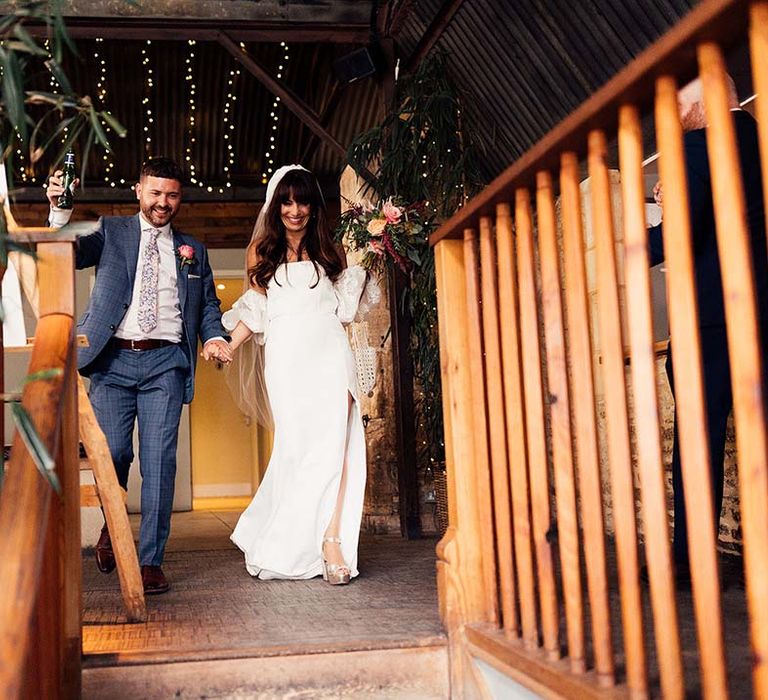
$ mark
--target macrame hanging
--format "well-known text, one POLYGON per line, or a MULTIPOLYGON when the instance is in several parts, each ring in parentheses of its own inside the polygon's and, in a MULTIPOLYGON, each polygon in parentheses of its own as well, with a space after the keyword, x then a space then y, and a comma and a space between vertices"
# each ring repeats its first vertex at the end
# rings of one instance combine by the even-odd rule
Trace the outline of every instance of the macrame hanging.
POLYGON ((356 364, 357 375, 359 390, 364 394, 371 396, 376 382, 376 374, 377 360, 376 349, 369 344, 368 335, 368 323, 365 321, 352 324, 352 343, 356 364))

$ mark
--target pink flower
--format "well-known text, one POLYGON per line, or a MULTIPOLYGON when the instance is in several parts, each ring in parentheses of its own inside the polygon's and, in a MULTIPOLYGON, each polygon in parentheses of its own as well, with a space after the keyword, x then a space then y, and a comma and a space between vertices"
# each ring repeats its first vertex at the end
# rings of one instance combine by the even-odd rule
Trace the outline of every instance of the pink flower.
POLYGON ((388 222, 386 219, 381 219, 377 218, 370 221, 367 226, 367 230, 371 235, 376 236, 381 236, 388 222))
POLYGON ((180 260, 182 265, 192 265, 195 261, 195 251, 192 246, 187 244, 183 244, 177 248, 177 254, 180 260))
POLYGON ((402 215, 402 210, 393 204, 391 198, 385 202, 382 207, 382 213, 385 217, 387 222, 391 224, 396 224, 400 222, 402 215))
POLYGON ((383 244, 378 241, 372 240, 368 242, 368 250, 379 256, 383 255, 385 252, 385 248, 383 244))

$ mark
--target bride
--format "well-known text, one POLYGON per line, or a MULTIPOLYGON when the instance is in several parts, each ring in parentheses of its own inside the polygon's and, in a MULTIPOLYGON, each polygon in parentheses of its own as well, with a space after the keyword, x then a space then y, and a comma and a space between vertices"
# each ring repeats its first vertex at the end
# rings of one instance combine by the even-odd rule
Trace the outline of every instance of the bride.
POLYGON ((300 165, 280 167, 268 184, 266 198, 246 253, 248 289, 223 317, 224 326, 231 332, 231 347, 241 367, 236 379, 240 402, 250 406, 262 423, 274 422, 273 450, 264 479, 248 508, 242 514, 230 539, 244 552, 247 571, 258 578, 307 579, 321 574, 330 584, 345 584, 358 575, 357 552, 366 477, 365 439, 358 401, 354 360, 343 325, 355 319, 368 275, 360 266, 345 269, 346 260, 331 238, 322 195, 315 177, 300 165))

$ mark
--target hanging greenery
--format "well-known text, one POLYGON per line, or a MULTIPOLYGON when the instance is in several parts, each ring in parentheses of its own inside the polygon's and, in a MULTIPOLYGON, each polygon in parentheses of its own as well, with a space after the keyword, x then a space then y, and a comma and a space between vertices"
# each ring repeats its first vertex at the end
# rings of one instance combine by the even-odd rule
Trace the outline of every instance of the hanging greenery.
POLYGON ((415 257, 420 261, 409 269, 410 283, 404 305, 411 317, 411 349, 419 392, 416 397, 417 434, 423 436, 418 449, 419 466, 424 470, 437 468, 444 463, 444 447, 434 257, 427 238, 437 224, 451 215, 483 186, 479 165, 482 144, 464 119, 461 95, 449 76, 444 56, 435 52, 421 64, 416 72, 396 81, 392 106, 380 125, 357 137, 349 147, 347 160, 359 175, 373 170, 373 177, 368 174, 369 189, 382 200, 392 197, 409 204, 423 203, 434 223, 423 231, 415 257))
MULTIPOLYGON (((23 159, 32 166, 51 148, 58 149, 54 163, 59 164, 66 152, 82 141, 81 161, 82 166, 81 181, 91 148, 97 144, 110 153, 109 130, 121 137, 125 136, 125 129, 108 111, 96 109, 90 97, 76 95, 61 64, 66 50, 77 56, 76 49, 66 30, 58 2, 23 1, 14 4, 8 13, 0 16, 0 166, 6 167, 9 182, 13 176, 15 161, 23 159), (46 26, 48 38, 44 40, 35 39, 26 28, 29 23, 46 26), (51 84, 58 86, 57 91, 30 90, 30 84, 42 84, 40 75, 47 75, 51 84)), ((0 263, 6 265, 5 254, 15 245, 8 240, 5 216, 0 212, 0 263)))

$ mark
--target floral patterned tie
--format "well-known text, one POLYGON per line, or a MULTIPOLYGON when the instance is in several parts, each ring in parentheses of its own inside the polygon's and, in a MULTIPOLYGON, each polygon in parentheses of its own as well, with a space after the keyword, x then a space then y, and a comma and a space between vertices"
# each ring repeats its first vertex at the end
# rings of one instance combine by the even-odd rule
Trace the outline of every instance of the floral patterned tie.
POLYGON ((139 296, 138 321, 139 328, 144 332, 149 333, 157 327, 157 321, 159 262, 159 251, 157 241, 160 231, 154 228, 147 229, 148 238, 143 251, 141 266, 141 283, 139 296))

